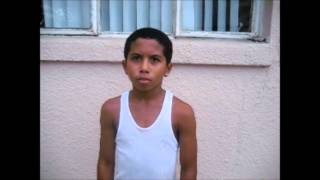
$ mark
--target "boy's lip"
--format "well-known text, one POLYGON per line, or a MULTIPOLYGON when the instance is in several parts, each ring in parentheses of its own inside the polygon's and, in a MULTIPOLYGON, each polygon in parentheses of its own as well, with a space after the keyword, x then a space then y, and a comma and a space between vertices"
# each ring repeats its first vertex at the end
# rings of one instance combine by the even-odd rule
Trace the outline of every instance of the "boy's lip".
POLYGON ((146 77, 138 77, 138 80, 147 80, 151 81, 151 79, 146 77))
POLYGON ((140 83, 144 84, 148 83, 152 80, 151 79, 144 77, 140 77, 137 79, 140 83))

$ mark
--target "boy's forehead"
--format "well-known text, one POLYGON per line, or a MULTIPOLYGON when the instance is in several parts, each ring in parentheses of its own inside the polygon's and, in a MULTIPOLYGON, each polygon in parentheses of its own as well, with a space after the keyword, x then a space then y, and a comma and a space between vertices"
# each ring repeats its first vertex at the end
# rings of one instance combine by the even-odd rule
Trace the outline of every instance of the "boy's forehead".
POLYGON ((159 50, 163 51, 161 50, 163 50, 163 46, 155 39, 138 38, 136 40, 132 42, 130 49, 132 50, 136 49, 145 48, 159 50))

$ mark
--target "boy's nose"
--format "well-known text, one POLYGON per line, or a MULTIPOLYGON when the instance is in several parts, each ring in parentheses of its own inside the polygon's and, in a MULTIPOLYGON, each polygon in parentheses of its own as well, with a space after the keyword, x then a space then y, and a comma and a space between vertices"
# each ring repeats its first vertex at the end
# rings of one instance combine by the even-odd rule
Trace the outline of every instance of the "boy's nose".
POLYGON ((149 63, 147 59, 145 59, 142 61, 140 73, 141 72, 147 73, 146 72, 148 73, 149 71, 149 63))

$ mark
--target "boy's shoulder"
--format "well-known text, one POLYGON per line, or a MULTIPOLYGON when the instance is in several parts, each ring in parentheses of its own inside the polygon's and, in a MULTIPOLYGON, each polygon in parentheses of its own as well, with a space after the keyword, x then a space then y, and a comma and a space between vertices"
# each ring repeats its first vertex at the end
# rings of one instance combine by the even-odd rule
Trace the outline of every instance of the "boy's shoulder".
POLYGON ((101 113, 107 114, 107 115, 113 119, 117 119, 118 113, 119 115, 120 107, 120 97, 122 96, 117 96, 106 100, 103 104, 101 109, 101 113))
POLYGON ((185 119, 194 119, 194 112, 192 106, 175 96, 173 98, 173 115, 174 119, 179 120, 179 121, 185 119))
POLYGON ((103 103, 102 108, 104 110, 108 111, 112 110, 111 111, 117 108, 118 105, 120 105, 120 97, 122 96, 115 96, 117 97, 113 97, 108 99, 103 103))

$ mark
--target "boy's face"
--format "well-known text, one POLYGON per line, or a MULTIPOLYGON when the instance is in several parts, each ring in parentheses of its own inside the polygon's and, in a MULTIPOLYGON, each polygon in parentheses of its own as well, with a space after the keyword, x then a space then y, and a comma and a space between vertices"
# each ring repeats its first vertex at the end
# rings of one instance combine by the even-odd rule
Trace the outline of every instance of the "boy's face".
POLYGON ((172 65, 171 63, 169 64, 166 63, 166 59, 163 53, 163 46, 159 44, 156 40, 150 39, 138 38, 131 44, 129 53, 128 54, 127 59, 123 61, 123 67, 125 72, 128 76, 131 81, 134 88, 144 91, 149 90, 156 88, 161 88, 163 76, 167 76, 171 69, 172 65))

